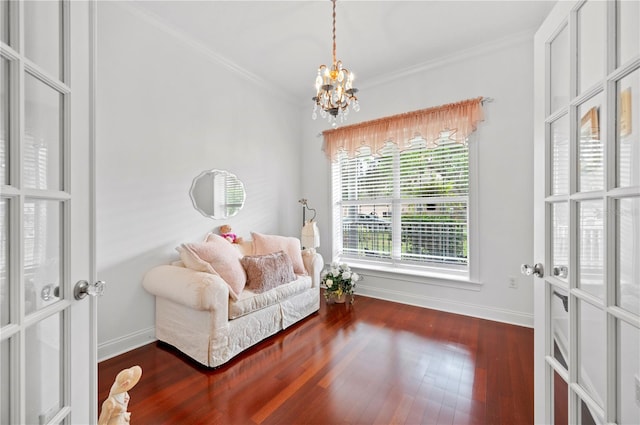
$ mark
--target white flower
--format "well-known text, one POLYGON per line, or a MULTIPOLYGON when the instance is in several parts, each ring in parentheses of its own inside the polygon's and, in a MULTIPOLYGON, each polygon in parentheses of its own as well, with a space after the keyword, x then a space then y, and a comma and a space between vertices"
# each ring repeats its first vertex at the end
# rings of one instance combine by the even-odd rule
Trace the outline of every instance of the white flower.
POLYGON ((337 269, 339 265, 338 264, 337 262, 332 262, 330 266, 332 270, 333 269, 337 269))
POLYGON ((330 272, 333 276, 339 275, 340 271, 338 269, 334 268, 332 268, 330 272))
POLYGON ((355 282, 359 281, 360 280, 360 276, 356 273, 354 271, 351 275, 351 279, 355 282))
POLYGON ((343 279, 347 280, 351 278, 351 272, 349 271, 344 271, 341 276, 342 276, 343 279))
POLYGON ((333 280, 329 279, 327 279, 326 282, 325 281, 327 287, 330 288, 333 286, 333 280))
POLYGON ((349 271, 350 269, 348 265, 349 264, 344 263, 343 262, 340 266, 342 270, 349 271))

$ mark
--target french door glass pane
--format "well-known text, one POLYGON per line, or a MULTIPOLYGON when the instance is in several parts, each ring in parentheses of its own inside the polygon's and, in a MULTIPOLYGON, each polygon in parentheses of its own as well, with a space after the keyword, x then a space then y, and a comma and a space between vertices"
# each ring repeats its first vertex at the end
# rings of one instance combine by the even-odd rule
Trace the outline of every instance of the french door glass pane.
POLYGON ((640 96, 640 71, 637 70, 619 81, 617 85, 618 106, 617 155, 617 161, 618 165, 617 174, 617 183, 619 187, 635 186, 640 185, 640 143, 640 96))
MULTIPOLYGON (((552 250, 551 253, 552 267, 559 266, 569 266, 569 205, 565 202, 551 204, 551 219, 552 225, 551 246, 552 250)), ((557 277, 567 282, 568 274, 567 277, 557 277)))
POLYGON ((61 388, 62 330, 61 314, 57 313, 37 323, 26 330, 25 338, 26 368, 26 423, 31 424, 45 423, 61 409, 61 388))
POLYGON ((41 67, 55 77, 60 78, 61 74, 61 63, 60 59, 62 51, 61 16, 61 1, 32 0, 24 2, 24 34, 25 41, 24 52, 27 57, 37 65, 41 67))
POLYGON ((570 345, 569 344, 569 326, 568 303, 567 293, 561 289, 551 286, 551 320, 553 344, 553 356, 567 371, 568 367, 570 345))
POLYGON ((9 45, 9 30, 10 26, 9 15, 9 0, 0 0, 0 40, 5 43, 9 45))
POLYGON ((553 421, 554 425, 563 425, 568 424, 568 385, 558 373, 554 371, 553 374, 553 421))
POLYGON ((578 139, 578 171, 579 191, 583 192, 587 191, 602 190, 604 186, 603 157, 603 143, 602 138, 605 133, 601 118, 601 106, 604 98, 603 94, 599 94, 578 107, 578 116, 580 120, 578 139))
POLYGON ((26 198, 24 205, 24 270, 25 292, 25 306, 26 314, 36 311, 58 300, 54 293, 55 288, 59 286, 62 279, 62 222, 62 204, 58 201, 39 200, 26 198))
POLYGON ((57 91, 29 74, 26 74, 25 83, 25 128, 24 159, 24 186, 31 188, 57 190, 61 189, 61 179, 62 159, 61 155, 62 137, 61 116, 62 95, 57 91))
POLYGON ((1 197, 0 202, 0 326, 4 326, 10 322, 10 303, 9 268, 9 200, 1 197))
POLYGON ((551 194, 555 195, 560 194, 567 194, 569 190, 569 120, 567 115, 565 115, 552 123, 550 127, 551 135, 551 194))
POLYGON ((602 407, 605 399, 606 382, 605 380, 606 358, 605 329, 605 315, 603 311, 582 300, 578 300, 578 310, 579 316, 578 329, 579 343, 578 382, 585 391, 602 407))
POLYGON ((636 385, 635 379, 640 380, 640 330, 631 325, 619 320, 618 323, 618 339, 619 343, 618 366, 618 390, 619 394, 618 413, 618 423, 622 425, 635 425, 639 423, 640 419, 640 405, 635 400, 636 395, 635 391, 636 385))
POLYGON ((5 424, 9 424, 11 411, 10 408, 10 372, 12 368, 11 356, 10 355, 11 339, 5 339, 0 344, 0 423, 5 424))
POLYGON ((601 81, 604 76, 605 70, 605 59, 606 35, 605 29, 607 10, 607 2, 595 0, 589 0, 578 10, 578 52, 579 56, 578 69, 578 73, 579 91, 582 92, 597 82, 601 81))
POLYGON ((550 106, 552 112, 564 106, 569 102, 569 37, 566 25, 557 36, 553 40, 550 44, 550 106))
POLYGON ((594 418, 595 415, 593 414, 584 401, 580 401, 579 419, 578 423, 581 425, 595 425, 604 423, 604 420, 600 419, 597 422, 594 418))
POLYGON ((9 172, 9 164, 8 160, 9 156, 9 80, 10 76, 9 69, 9 62, 7 59, 0 57, 0 184, 8 184, 9 172))
POLYGON ((640 2, 636 1, 618 1, 618 37, 619 41, 618 48, 618 65, 622 65, 640 53, 640 27, 638 24, 638 16, 640 16, 640 2))
POLYGON ((604 256, 604 214, 603 203, 600 199, 595 201, 586 201, 578 203, 578 216, 579 220, 578 225, 578 269, 578 287, 602 299, 604 296, 604 282, 603 278, 604 256))
POLYGON ((616 256, 617 260, 617 301, 619 306, 624 309, 636 314, 640 314, 640 263, 638 259, 640 258, 640 198, 636 197, 634 198, 625 198, 617 200, 616 212, 617 244, 618 243, 616 256))

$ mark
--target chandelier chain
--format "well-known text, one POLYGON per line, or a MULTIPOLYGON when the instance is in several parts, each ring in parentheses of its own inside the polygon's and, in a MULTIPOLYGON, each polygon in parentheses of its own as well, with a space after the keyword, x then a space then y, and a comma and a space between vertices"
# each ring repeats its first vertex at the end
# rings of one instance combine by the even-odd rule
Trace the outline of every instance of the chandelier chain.
POLYGON ((336 0, 332 0, 333 8, 333 57, 333 61, 334 65, 337 61, 336 46, 336 0))

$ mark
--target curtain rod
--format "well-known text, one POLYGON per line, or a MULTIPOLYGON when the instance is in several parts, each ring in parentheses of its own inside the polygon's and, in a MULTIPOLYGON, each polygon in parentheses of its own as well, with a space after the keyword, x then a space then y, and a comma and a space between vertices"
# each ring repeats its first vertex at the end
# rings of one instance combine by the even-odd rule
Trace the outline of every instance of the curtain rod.
MULTIPOLYGON (((494 98, 490 97, 483 97, 481 101, 481 104, 490 103, 494 101, 494 98)), ((321 132, 317 134, 316 137, 321 137, 323 136, 322 132, 321 132)))

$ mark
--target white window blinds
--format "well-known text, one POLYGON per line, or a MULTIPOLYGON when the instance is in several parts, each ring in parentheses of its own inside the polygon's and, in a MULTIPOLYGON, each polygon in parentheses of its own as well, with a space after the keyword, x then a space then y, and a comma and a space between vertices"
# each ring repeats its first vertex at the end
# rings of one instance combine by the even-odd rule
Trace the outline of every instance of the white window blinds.
POLYGON ((424 139, 412 139, 409 148, 400 151, 396 144, 387 143, 377 156, 365 153, 350 159, 346 154, 341 154, 332 166, 334 213, 334 231, 338 254, 341 259, 353 259, 399 266, 437 267, 466 271, 468 266, 468 145, 443 138, 435 148, 428 148, 424 139))

